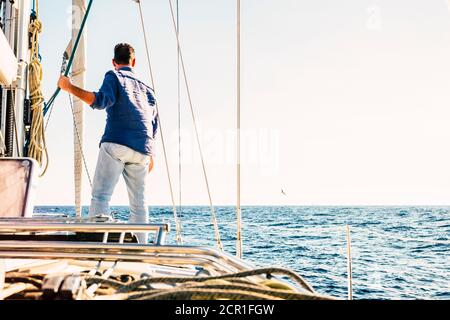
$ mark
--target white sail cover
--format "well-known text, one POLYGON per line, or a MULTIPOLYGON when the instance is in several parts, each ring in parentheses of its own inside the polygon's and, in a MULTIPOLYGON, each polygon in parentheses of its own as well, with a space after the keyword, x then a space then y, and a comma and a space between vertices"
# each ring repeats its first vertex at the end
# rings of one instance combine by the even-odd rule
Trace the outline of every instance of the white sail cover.
MULTIPOLYGON (((83 168, 82 151, 84 131, 83 123, 84 113, 84 103, 79 99, 74 96, 74 122, 74 171, 75 193, 75 201, 77 218, 81 216, 82 204, 82 186, 83 168)), ((72 80, 75 85, 82 88, 85 88, 86 72, 86 28, 85 28, 77 49, 72 70, 72 80)), ((79 32, 82 21, 86 12, 86 0, 73 0, 73 12, 72 43, 70 47, 73 47, 79 32)))
POLYGON ((11 85, 16 78, 17 74, 17 66, 18 68, 17 60, 3 32, 0 29, 0 85, 7 85, 5 86, 11 85))

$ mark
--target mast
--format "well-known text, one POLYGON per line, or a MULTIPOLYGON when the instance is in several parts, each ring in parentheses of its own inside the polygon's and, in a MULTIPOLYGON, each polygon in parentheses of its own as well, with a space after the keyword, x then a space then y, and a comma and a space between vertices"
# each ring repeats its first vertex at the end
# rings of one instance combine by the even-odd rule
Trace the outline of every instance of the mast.
MULTIPOLYGON (((76 213, 77 217, 81 217, 82 209, 82 184, 83 170, 82 149, 84 133, 83 118, 84 120, 84 104, 79 98, 73 97, 74 101, 74 172, 75 194, 75 199, 76 213)), ((72 72, 72 80, 75 85, 84 89, 86 78, 86 49, 87 45, 86 38, 86 30, 82 34, 75 57, 72 72)), ((73 23, 72 28, 72 42, 70 47, 73 48, 79 32, 84 15, 85 17, 87 5, 86 0, 72 0, 73 9, 72 12, 73 23)))

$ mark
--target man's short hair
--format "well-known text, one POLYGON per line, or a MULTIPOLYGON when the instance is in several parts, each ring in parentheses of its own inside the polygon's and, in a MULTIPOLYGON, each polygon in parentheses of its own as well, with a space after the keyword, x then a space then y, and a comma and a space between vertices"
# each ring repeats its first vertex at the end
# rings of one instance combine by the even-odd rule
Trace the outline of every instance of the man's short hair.
POLYGON ((117 45, 116 46, 114 50, 114 60, 117 64, 122 65, 127 65, 131 63, 131 61, 135 56, 135 52, 134 48, 130 45, 126 43, 121 43, 117 45))

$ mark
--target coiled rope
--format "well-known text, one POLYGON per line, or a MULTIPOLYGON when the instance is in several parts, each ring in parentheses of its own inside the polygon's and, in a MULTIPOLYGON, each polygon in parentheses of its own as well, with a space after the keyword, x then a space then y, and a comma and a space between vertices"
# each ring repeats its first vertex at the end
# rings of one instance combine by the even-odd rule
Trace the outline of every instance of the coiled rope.
POLYGON ((245 286, 227 286, 207 286, 203 288, 188 288, 149 294, 149 293, 136 296, 131 296, 130 299, 135 300, 224 300, 222 299, 231 300, 309 300, 330 300, 330 298, 315 295, 267 289, 253 288, 249 288, 245 286))
POLYGON ((264 269, 259 269, 225 275, 223 276, 195 278, 172 278, 168 277, 156 278, 148 278, 133 282, 125 286, 120 287, 118 292, 127 292, 136 290, 141 287, 157 283, 171 284, 193 282, 205 282, 215 280, 237 279, 263 275, 268 275, 269 278, 276 274, 286 276, 291 279, 301 287, 311 293, 315 293, 314 289, 299 275, 296 273, 287 269, 279 268, 262 268, 264 269))
MULTIPOLYGON (((239 279, 221 280, 210 280, 200 283, 190 282, 186 282, 173 288, 165 289, 147 289, 121 293, 117 290, 123 283, 115 280, 105 279, 105 276, 91 276, 83 274, 79 274, 81 282, 78 292, 74 292, 73 299, 82 300, 203 300, 334 300, 334 298, 314 293, 304 292, 298 292, 294 287, 278 281, 269 280, 256 283, 239 279), (95 288, 95 296, 93 293, 95 288)), ((35 275, 31 276, 19 273, 11 273, 6 275, 5 281, 12 290, 8 290, 2 298, 6 299, 15 295, 24 299, 38 300, 43 298, 42 288, 44 277, 43 275, 35 275)), ((125 275, 122 279, 126 279, 125 275)))
POLYGON ((103 300, 162 300, 169 299, 216 300, 220 299, 239 300, 328 300, 332 298, 317 294, 309 284, 299 275, 289 270, 280 268, 265 268, 221 276, 213 277, 168 277, 148 278, 125 284, 120 281, 93 276, 87 276, 83 278, 87 286, 97 284, 101 286, 96 299, 103 300), (273 273, 287 276, 307 292, 298 292, 296 288, 290 285, 271 278, 273 273), (267 275, 268 280, 256 282, 248 280, 247 278, 261 275, 267 275), (163 284, 176 287, 166 289, 153 289, 154 284, 163 284))
POLYGON ((28 156, 36 160, 43 169, 40 176, 44 176, 47 171, 49 164, 49 156, 46 143, 44 123, 44 112, 43 110, 45 101, 41 87, 41 84, 43 76, 42 66, 39 57, 39 35, 42 31, 43 27, 42 23, 38 16, 38 0, 36 6, 36 19, 31 20, 29 27, 29 31, 31 35, 31 57, 29 67, 29 81, 31 105, 32 117, 32 123, 30 131, 30 139, 28 156))
MULTIPOLYGON (((133 277, 126 275, 112 275, 117 263, 103 273, 98 272, 98 267, 90 272, 76 275, 81 280, 81 286, 74 294, 73 299, 102 300, 164 300, 168 299, 201 300, 216 300, 220 299, 235 300, 330 300, 334 298, 317 294, 307 282, 299 275, 289 270, 280 268, 266 268, 213 277, 164 277, 146 278, 135 282, 133 277), (300 291, 292 285, 272 278, 274 274, 286 276, 305 291, 300 291), (153 288, 155 284, 169 285, 168 289, 153 288), (266 275, 267 280, 252 277, 266 275)), ((40 299, 44 275, 30 275, 22 273, 8 273, 5 279, 7 284, 22 284, 21 290, 15 290, 12 294, 19 294, 25 298, 40 299)))

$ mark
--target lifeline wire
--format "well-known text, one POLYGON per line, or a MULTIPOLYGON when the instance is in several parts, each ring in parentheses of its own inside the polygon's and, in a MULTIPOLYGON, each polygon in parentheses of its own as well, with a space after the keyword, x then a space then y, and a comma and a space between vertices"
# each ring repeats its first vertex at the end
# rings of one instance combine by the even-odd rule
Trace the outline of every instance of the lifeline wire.
POLYGON ((212 220, 214 228, 215 233, 215 237, 217 244, 218 248, 223 251, 223 246, 221 241, 220 234, 215 211, 212 200, 211 192, 209 184, 208 177, 201 144, 195 115, 191 93, 187 76, 187 73, 185 65, 179 37, 177 30, 177 26, 173 7, 172 0, 169 0, 169 4, 172 18, 173 25, 176 37, 178 49, 179 49, 179 56, 183 73, 184 80, 188 97, 190 109, 194 125, 199 152, 202 164, 203 173, 208 194, 211 211, 212 220))

